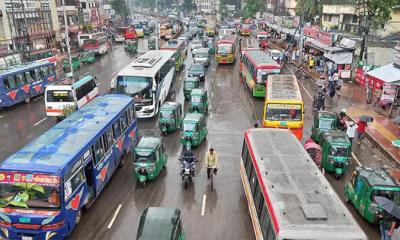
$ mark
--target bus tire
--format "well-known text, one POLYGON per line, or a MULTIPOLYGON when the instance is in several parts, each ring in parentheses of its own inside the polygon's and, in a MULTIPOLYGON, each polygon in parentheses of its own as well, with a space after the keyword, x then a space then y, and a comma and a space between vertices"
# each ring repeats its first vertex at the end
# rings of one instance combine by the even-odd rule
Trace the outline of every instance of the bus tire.
POLYGON ((30 95, 28 94, 24 101, 26 102, 24 103, 28 103, 26 104, 30 103, 31 99, 30 95))

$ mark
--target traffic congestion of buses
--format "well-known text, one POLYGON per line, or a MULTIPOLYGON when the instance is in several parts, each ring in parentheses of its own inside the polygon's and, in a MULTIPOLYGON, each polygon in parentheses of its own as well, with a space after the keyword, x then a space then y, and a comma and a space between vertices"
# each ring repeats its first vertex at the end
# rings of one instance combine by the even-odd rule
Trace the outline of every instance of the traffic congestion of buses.
MULTIPOLYGON (((0 238, 29 240, 40 239, 66 239, 101 193, 115 172, 128 161, 138 185, 145 187, 162 174, 168 160, 164 140, 177 130, 183 151, 181 158, 183 168, 179 170, 185 190, 193 183, 196 162, 186 158, 186 152, 205 143, 208 134, 207 121, 212 109, 205 83, 210 81, 207 74, 212 63, 216 63, 218 68, 227 68, 234 72, 236 63, 239 67, 237 71, 250 98, 263 99, 262 120, 259 127, 246 130, 241 138, 242 156, 237 156, 239 169, 255 239, 321 239, 362 240, 368 238, 320 170, 324 169, 336 177, 342 176, 347 169, 350 156, 349 141, 346 135, 333 131, 337 120, 326 112, 316 113, 312 137, 321 147, 304 148, 301 141, 304 135, 305 108, 296 75, 283 73, 284 65, 269 52, 269 33, 250 23, 238 22, 234 25, 194 16, 186 18, 170 17, 158 19, 140 16, 127 25, 116 26, 112 34, 101 31, 78 34, 79 52, 59 59, 53 52, 32 54, 28 62, 0 69, 0 108, 6 108, 44 96, 44 107, 48 117, 56 118, 58 123, 0 163, 0 238), (92 63, 112 51, 113 45, 122 46, 132 59, 111 79, 111 89, 102 95, 99 90, 95 71, 80 77, 70 71, 79 70, 83 63, 92 63), (183 81, 183 102, 169 102, 172 89, 178 81, 176 76, 186 68, 188 72, 183 81), (142 135, 138 122, 158 118, 159 136, 142 135), (144 38, 149 51, 138 54, 138 38, 144 38), (192 53, 194 63, 185 67, 185 60, 192 53), (321 159, 318 165, 316 157, 319 153, 321 159)), ((377 206, 372 197, 383 192, 398 201, 400 197, 400 188, 389 174, 359 167, 343 191, 362 217, 372 224, 377 222, 377 206), (358 182, 365 183, 361 192, 358 182)), ((144 209, 137 232, 138 239, 191 239, 185 232, 180 209, 151 207, 144 209)), ((212 180, 217 167, 210 166, 212 180)))

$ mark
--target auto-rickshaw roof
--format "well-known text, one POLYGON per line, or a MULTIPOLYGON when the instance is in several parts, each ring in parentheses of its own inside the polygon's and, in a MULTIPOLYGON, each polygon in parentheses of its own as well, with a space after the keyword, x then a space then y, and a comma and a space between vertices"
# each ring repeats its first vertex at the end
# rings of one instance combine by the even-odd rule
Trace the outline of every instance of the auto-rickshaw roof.
POLYGON ((337 117, 335 113, 327 111, 319 111, 318 113, 318 117, 321 118, 335 118, 337 117))
POLYGON ((204 116, 203 114, 199 113, 189 113, 185 116, 184 121, 185 122, 191 121, 193 122, 197 122, 201 120, 204 116))
POLYGON ((199 77, 188 77, 183 81, 186 82, 199 82, 199 80, 200 82, 199 77))
POLYGON ((380 169, 375 169, 363 167, 356 167, 356 169, 359 173, 359 175, 365 177, 365 178, 371 186, 384 187, 382 186, 389 187, 399 187, 399 191, 400 189, 400 188, 396 183, 394 179, 385 171, 380 169))
POLYGON ((171 235, 172 231, 174 227, 178 222, 180 218, 181 213, 179 209, 174 208, 158 207, 150 207, 145 209, 141 217, 137 234, 137 239, 141 239, 146 240, 150 239, 152 240, 165 239, 169 239, 171 235))
POLYGON ((160 144, 161 146, 161 139, 157 137, 142 137, 139 142, 135 149, 135 150, 139 150, 146 149, 151 150, 157 148, 160 144))
POLYGON ((343 132, 339 130, 333 130, 335 131, 331 131, 323 133, 323 137, 328 143, 335 144, 345 144, 350 145, 350 142, 346 134, 343 132))
POLYGON ((181 107, 181 104, 176 102, 165 102, 160 109, 160 111, 167 110, 174 110, 181 107))
POLYGON ((207 94, 207 91, 204 89, 194 88, 196 89, 192 89, 191 94, 192 95, 203 95, 207 94))

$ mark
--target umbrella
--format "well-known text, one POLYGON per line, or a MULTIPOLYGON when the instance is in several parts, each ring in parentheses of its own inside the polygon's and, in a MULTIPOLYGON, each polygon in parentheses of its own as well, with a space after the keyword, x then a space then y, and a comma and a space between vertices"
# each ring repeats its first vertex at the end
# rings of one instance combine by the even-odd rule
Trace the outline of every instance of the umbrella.
POLYGON ((392 144, 395 146, 400 148, 400 139, 399 139, 392 141, 392 144))
POLYGON ((388 213, 394 217, 398 219, 400 219, 400 208, 392 201, 384 197, 378 196, 377 197, 376 195, 375 200, 380 207, 381 207, 388 213))
POLYGON ((394 123, 400 124, 400 115, 398 116, 396 116, 393 120, 394 123))
POLYGON ((373 117, 367 115, 363 115, 359 117, 359 120, 363 122, 367 122, 365 123, 369 122, 373 122, 373 117))

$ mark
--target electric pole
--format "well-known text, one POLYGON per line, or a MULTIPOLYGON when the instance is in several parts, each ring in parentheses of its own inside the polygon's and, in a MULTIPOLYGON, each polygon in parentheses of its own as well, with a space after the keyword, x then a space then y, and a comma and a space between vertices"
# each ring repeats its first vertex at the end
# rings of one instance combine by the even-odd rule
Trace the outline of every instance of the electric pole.
POLYGON ((69 41, 69 37, 68 33, 69 33, 68 29, 67 18, 65 7, 65 0, 62 0, 63 10, 64 20, 65 36, 65 40, 67 48, 68 58, 69 58, 70 72, 73 76, 73 69, 71 57, 71 53, 69 41))

